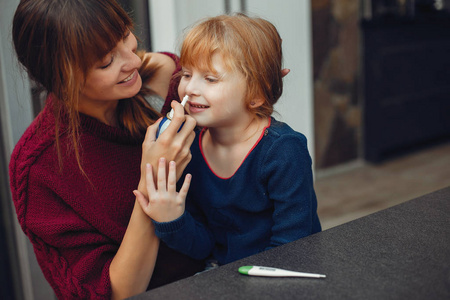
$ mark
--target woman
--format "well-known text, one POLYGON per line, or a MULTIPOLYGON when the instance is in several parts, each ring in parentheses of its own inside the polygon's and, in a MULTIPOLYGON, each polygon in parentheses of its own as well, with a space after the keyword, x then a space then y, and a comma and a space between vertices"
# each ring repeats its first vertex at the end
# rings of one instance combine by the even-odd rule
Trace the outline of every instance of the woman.
POLYGON ((161 99, 173 100, 177 92, 169 84, 173 73, 177 67, 177 57, 168 53, 139 53, 130 18, 114 0, 22 0, 17 8, 13 22, 13 41, 18 58, 32 79, 48 93, 45 107, 26 131, 16 146, 10 161, 11 188, 18 218, 23 230, 33 244, 36 256, 46 278, 60 299, 119 299, 143 292, 149 288, 191 275, 203 268, 201 264, 160 244, 151 221, 136 202, 132 192, 136 188, 145 194, 145 164, 156 165, 160 156, 175 161, 181 172, 191 159, 189 148, 194 138, 195 121, 184 113, 182 106, 174 100, 172 107, 175 111, 171 126, 155 141, 155 135, 161 114, 147 103, 143 97, 148 95, 157 102, 161 99), (176 133, 183 121, 184 127, 176 133))

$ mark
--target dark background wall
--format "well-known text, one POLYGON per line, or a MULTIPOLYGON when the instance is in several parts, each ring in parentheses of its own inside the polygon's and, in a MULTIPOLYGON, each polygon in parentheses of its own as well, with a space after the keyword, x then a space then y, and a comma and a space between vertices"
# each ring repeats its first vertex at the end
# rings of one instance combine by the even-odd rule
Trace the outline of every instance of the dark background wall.
POLYGON ((450 0, 344 0, 340 1, 324 0, 311 0, 313 55, 315 154, 316 169, 325 169, 354 161, 359 159, 375 163, 446 140, 450 139, 450 125, 448 119, 450 112, 450 76, 450 40, 447 34, 450 30, 450 0))

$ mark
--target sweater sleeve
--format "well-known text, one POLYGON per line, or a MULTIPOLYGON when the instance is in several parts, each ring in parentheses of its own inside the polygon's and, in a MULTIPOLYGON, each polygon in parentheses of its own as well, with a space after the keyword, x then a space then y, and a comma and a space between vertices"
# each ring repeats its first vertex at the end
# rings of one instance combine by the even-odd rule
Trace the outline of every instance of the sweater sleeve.
POLYGON ((29 186, 33 186, 33 190, 29 189, 28 194, 29 199, 26 213, 21 221, 24 225, 26 233, 32 242, 35 250, 36 256, 42 268, 47 279, 51 284, 59 298, 110 299, 111 295, 109 272, 109 267, 112 260, 119 247, 118 243, 103 235, 92 225, 62 199, 71 195, 57 195, 54 189, 49 186, 46 178, 39 177, 31 170, 29 178, 29 186))
POLYGON ((287 243, 312 234, 317 228, 317 219, 316 214, 317 202, 313 186, 313 182, 311 164, 311 159, 308 152, 306 144, 306 138, 302 135, 297 133, 295 134, 286 134, 279 137, 269 149, 262 165, 263 175, 267 180, 268 193, 274 204, 272 235, 270 240, 270 244, 267 249, 287 243))
POLYGON ((206 258, 211 254, 214 247, 214 239, 211 231, 205 226, 204 222, 200 221, 202 219, 199 215, 194 218, 190 213, 195 213, 195 208, 189 208, 189 213, 187 209, 184 214, 174 221, 168 222, 158 222, 154 221, 156 235, 170 247, 197 260, 201 260, 206 258))
POLYGON ((111 293, 109 274, 109 267, 113 257, 119 247, 118 243, 103 235, 77 213, 63 199, 73 197, 68 193, 64 195, 58 192, 58 187, 65 183, 55 180, 50 174, 43 175, 39 167, 34 166, 33 156, 20 156, 21 147, 17 147, 11 158, 10 167, 11 189, 18 220, 24 232, 32 243, 37 260, 45 276, 59 299, 110 299, 111 293))

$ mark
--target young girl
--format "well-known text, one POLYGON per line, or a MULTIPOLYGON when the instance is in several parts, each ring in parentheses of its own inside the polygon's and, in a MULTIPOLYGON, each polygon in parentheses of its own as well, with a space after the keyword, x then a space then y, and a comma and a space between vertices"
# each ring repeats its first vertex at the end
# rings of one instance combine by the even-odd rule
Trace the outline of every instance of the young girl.
MULTIPOLYGON (((202 129, 191 147, 193 158, 185 171, 188 175, 178 194, 175 187, 175 163, 169 163, 169 175, 167 185, 162 175, 155 188, 150 165, 147 174, 149 201, 137 192, 137 198, 144 210, 154 221, 156 234, 171 247, 200 260, 211 255, 221 265, 298 239, 320 231, 321 227, 316 210, 317 203, 313 185, 311 162, 305 137, 271 116, 274 105, 282 94, 282 58, 281 39, 275 27, 268 21, 239 14, 234 16, 220 16, 208 19, 198 24, 188 32, 181 49, 180 62, 182 66, 182 76, 178 90, 180 96, 189 95, 188 111, 202 129), (186 206, 184 200, 187 194, 186 206)), ((165 160, 161 159, 158 173, 165 174, 165 160)))
POLYGON ((158 102, 174 99, 169 86, 178 58, 168 53, 141 53, 137 51, 137 41, 132 32, 132 21, 115 0, 21 0, 14 16, 12 36, 18 59, 33 80, 48 93, 44 109, 24 133, 11 155, 10 168, 11 190, 19 223, 30 240, 42 271, 59 299, 122 299, 143 292, 148 288, 161 285, 194 274, 203 268, 202 264, 161 244, 155 234, 152 222, 136 202, 132 192, 136 188, 145 192, 145 162, 156 163, 161 156, 177 160, 180 174, 191 158, 189 150, 194 137, 195 120, 185 114, 180 104, 174 103, 175 114, 171 125, 156 142, 155 136, 160 113, 143 99, 150 94, 158 102), (182 122, 185 122, 182 131, 176 133, 182 122))

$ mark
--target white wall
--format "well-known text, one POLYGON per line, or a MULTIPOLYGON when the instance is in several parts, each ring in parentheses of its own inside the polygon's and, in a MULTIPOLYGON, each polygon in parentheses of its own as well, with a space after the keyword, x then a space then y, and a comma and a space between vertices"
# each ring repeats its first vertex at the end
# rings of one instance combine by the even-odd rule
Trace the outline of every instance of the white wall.
POLYGON ((255 14, 272 22, 277 28, 283 40, 284 67, 291 69, 289 75, 285 77, 283 95, 275 107, 276 111, 282 116, 279 119, 287 123, 297 131, 302 132, 308 139, 308 147, 312 157, 314 153, 313 100, 312 69, 312 49, 310 15, 310 1, 306 0, 285 0, 281 1, 273 0, 247 0, 247 11, 252 14, 255 14))
MULTIPOLYGON (((302 132, 308 139, 308 147, 314 162, 313 94, 312 77, 312 53, 310 5, 310 0, 246 0, 246 8, 248 14, 262 17, 272 22, 277 28, 283 40, 284 67, 291 69, 290 74, 284 78, 284 93, 275 107, 277 113, 274 117, 287 123, 297 131, 302 132)), ((179 39, 184 28, 201 18, 225 13, 225 0, 150 0, 153 51, 169 51, 177 53, 179 44, 179 39)), ((232 11, 240 11, 240 1, 230 1, 232 11)))
POLYGON ((31 98, 29 82, 19 68, 12 46, 12 39, 11 35, 13 14, 19 2, 18 0, 0 1, 0 45, 1 49, 0 54, 1 67, 0 74, 0 86, 2 87, 0 91, 0 104, 1 110, 0 110, 2 122, 1 126, 6 139, 5 143, 7 154, 10 154, 15 144, 32 120, 32 111, 30 99, 31 98))
POLYGON ((179 45, 179 39, 184 28, 190 25, 199 19, 204 17, 217 15, 225 12, 224 0, 150 0, 150 19, 153 51, 165 51, 176 52, 179 45))

